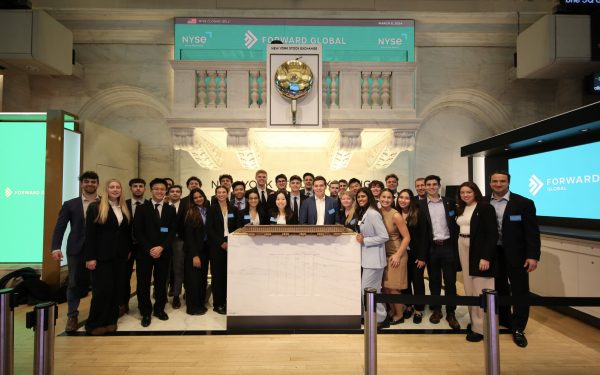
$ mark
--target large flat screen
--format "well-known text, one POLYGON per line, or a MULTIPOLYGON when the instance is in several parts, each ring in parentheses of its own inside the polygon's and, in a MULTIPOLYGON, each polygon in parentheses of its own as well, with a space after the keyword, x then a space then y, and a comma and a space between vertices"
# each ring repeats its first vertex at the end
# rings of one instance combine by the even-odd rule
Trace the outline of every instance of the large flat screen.
POLYGON ((535 201, 538 216, 543 216, 563 218, 592 219, 600 219, 600 202, 599 198, 600 188, 600 142, 586 144, 510 159, 508 163, 511 176, 510 189, 515 192, 535 201))

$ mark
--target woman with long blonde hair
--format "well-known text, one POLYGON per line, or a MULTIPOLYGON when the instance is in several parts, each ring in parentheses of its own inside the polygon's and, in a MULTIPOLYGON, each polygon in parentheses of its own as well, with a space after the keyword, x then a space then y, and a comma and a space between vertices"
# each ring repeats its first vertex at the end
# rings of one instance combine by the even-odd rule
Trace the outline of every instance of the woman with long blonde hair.
POLYGON ((89 316, 86 325, 86 332, 92 335, 101 335, 117 331, 117 322, 119 314, 119 288, 125 279, 126 265, 131 246, 131 217, 123 196, 122 184, 117 179, 111 179, 106 182, 105 191, 99 202, 90 203, 86 215, 86 230, 85 253, 86 267, 91 271, 92 281, 92 297, 89 316))

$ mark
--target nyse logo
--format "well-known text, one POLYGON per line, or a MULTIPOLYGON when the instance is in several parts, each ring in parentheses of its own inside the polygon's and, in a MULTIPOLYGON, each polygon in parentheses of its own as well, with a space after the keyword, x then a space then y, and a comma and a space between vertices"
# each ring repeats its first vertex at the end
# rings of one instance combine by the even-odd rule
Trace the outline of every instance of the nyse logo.
POLYGON ((244 40, 245 46, 249 49, 256 43, 258 39, 257 38, 249 29, 245 34, 244 36, 244 40))
POLYGON ((4 194, 6 198, 10 198, 8 197, 12 196, 13 192, 9 187, 6 187, 4 194))
POLYGON ((529 179, 529 192, 534 196, 536 196, 539 191, 543 186, 543 184, 541 180, 534 174, 533 173, 529 179))

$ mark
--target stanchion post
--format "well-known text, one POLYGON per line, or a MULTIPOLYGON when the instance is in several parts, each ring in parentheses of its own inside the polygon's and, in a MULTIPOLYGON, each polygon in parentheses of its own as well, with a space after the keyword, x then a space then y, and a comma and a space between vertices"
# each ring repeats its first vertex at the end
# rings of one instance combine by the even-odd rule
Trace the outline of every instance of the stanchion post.
POLYGON ((365 288, 364 293, 364 340, 365 372, 366 375, 377 375, 377 325, 375 297, 377 290, 373 288, 365 288))
POLYGON ((497 291, 489 289, 483 289, 483 298, 485 315, 484 322, 484 342, 485 348, 484 353, 485 357, 486 375, 500 375, 499 333, 499 330, 497 314, 498 308, 496 298, 497 300, 497 291))
POLYGON ((0 375, 12 375, 14 371, 14 298, 13 289, 8 288, 6 289, 0 289, 0 375))
POLYGON ((35 332, 34 343, 34 375, 54 375, 54 349, 55 331, 56 317, 58 312, 58 308, 55 302, 47 302, 36 305, 33 311, 29 312, 26 317, 27 323, 27 328, 34 328, 35 332))

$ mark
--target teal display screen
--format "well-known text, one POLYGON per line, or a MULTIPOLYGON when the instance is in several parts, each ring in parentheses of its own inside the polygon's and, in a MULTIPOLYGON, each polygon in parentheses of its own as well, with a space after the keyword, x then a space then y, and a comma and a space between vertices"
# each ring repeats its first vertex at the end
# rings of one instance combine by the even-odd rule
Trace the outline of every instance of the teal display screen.
POLYGON ((340 19, 334 20, 312 19, 188 18, 175 18, 175 60, 213 60, 266 61, 266 46, 274 40, 279 40, 285 44, 322 44, 323 61, 403 62, 415 62, 414 27, 414 20, 360 20, 340 19))
POLYGON ((46 121, 42 122, 0 122, 0 184, 2 191, 0 198, 0 212, 3 242, 0 252, 0 263, 38 263, 42 261, 44 210, 45 169, 46 155, 46 121))

